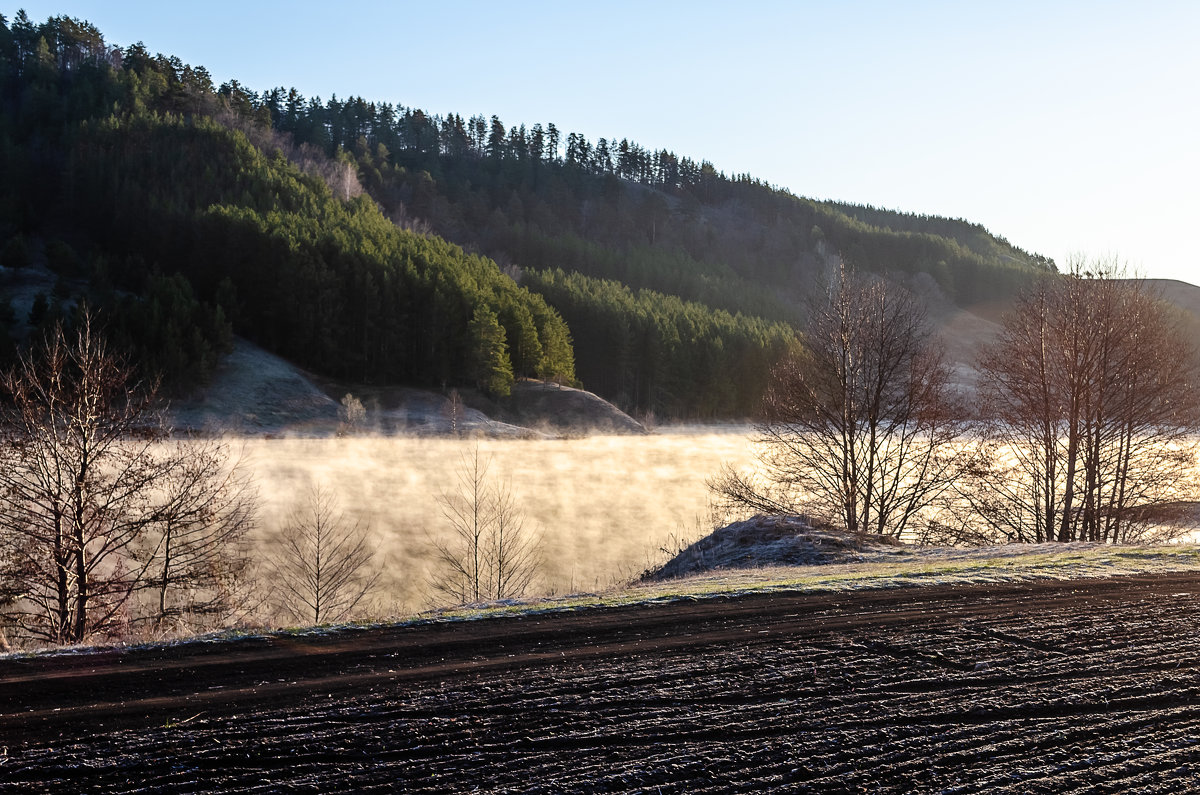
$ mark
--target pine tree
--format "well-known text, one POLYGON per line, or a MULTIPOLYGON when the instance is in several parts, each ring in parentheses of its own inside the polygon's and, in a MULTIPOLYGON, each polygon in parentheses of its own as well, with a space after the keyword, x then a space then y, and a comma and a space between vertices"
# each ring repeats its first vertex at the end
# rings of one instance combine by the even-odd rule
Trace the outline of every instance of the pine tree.
POLYGON ((486 307, 480 306, 475 311, 469 326, 470 351, 472 364, 471 371, 477 387, 494 397, 504 398, 510 395, 514 379, 512 364, 509 358, 504 329, 500 324, 497 315, 486 307))

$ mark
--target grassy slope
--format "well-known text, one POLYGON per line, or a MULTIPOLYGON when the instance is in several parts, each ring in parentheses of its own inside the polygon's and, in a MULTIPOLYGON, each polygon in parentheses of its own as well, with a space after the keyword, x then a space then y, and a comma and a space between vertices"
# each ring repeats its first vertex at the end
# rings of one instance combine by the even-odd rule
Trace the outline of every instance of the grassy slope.
POLYGON ((894 552, 862 554, 853 562, 827 565, 720 570, 664 582, 634 583, 605 593, 576 595, 511 604, 468 607, 436 613, 439 618, 483 618, 495 615, 541 611, 572 610, 678 599, 698 599, 777 591, 796 592, 825 592, 938 585, 973 584, 1110 577, 1124 575, 1200 571, 1200 545, 1186 544, 1159 546, 1111 546, 1087 543, 1019 545, 964 549, 927 549, 901 548, 894 552))

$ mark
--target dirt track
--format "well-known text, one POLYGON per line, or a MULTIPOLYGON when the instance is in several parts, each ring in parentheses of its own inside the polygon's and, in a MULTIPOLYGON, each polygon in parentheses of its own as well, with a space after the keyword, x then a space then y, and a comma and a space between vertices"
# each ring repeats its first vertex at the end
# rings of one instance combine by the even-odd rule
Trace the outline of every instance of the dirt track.
POLYGON ((0 662, 0 764, 0 790, 68 792, 302 791, 751 792, 1200 792, 1200 574, 1024 585, 919 588, 846 594, 760 596, 524 618, 351 632, 328 638, 255 640, 206 647, 0 662))

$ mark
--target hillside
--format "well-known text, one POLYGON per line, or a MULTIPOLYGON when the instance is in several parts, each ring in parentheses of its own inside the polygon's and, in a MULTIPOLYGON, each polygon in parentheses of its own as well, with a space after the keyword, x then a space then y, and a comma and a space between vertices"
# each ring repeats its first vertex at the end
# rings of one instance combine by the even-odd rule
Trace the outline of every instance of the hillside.
POLYGON ((644 427, 593 393, 545 382, 524 380, 514 384, 512 393, 500 406, 478 395, 467 395, 466 402, 433 391, 402 387, 363 386, 319 378, 245 340, 236 339, 231 352, 217 367, 209 383, 186 398, 172 402, 167 414, 174 427, 194 433, 279 437, 329 437, 337 434, 527 438, 588 433, 645 433, 644 427), (346 423, 340 400, 349 393, 363 404, 365 415, 353 424, 346 423), (486 411, 466 403, 483 403, 486 411))
POLYGON ((624 138, 590 140, 570 132, 561 153, 556 125, 507 126, 497 117, 430 116, 426 111, 351 97, 346 102, 307 100, 295 90, 274 89, 259 96, 238 86, 230 96, 270 114, 274 127, 307 144, 346 154, 358 164, 362 186, 387 209, 520 268, 559 268, 694 300, 731 311, 794 321, 798 299, 834 258, 844 260, 851 267, 906 277, 926 274, 956 303, 970 303, 1014 289, 1032 273, 1053 270, 1051 261, 1020 249, 971 222, 802 198, 745 174, 727 176, 712 164, 663 150, 650 152, 624 138))
POLYGON ((1165 279, 1146 279, 1147 285, 1168 304, 1178 309, 1182 314, 1182 322, 1191 335, 1194 341, 1200 342, 1200 288, 1195 285, 1177 280, 1165 279))
POLYGON ((771 365, 796 346, 803 298, 837 262, 896 276, 953 307, 1011 292, 1054 264, 991 235, 980 224, 801 198, 748 175, 727 176, 707 161, 643 148, 625 138, 590 140, 548 124, 506 126, 496 117, 433 116, 419 109, 363 100, 307 99, 294 89, 256 92, 234 81, 215 87, 206 70, 137 46, 114 48, 88 23, 58 16, 38 25, 21 13, 0 23, 0 266, 46 268, 56 276, 54 286, 27 315, 22 305, 0 318, 9 336, 20 337, 25 319, 42 328, 84 301, 107 312, 111 333, 180 396, 209 380, 237 334, 319 375, 366 384, 478 389, 502 399, 523 376, 582 386, 634 413, 700 419, 754 414, 771 365))
MULTIPOLYGON (((998 335, 1005 315, 1012 307, 1012 296, 1002 296, 991 300, 962 307, 944 307, 932 314, 946 347, 947 357, 953 369, 956 383, 970 391, 975 387, 978 377, 975 367, 977 353, 981 347, 994 341, 998 335)), ((1162 279, 1144 279, 1149 292, 1177 311, 1183 328, 1195 344, 1200 345, 1200 287, 1182 281, 1162 279)))

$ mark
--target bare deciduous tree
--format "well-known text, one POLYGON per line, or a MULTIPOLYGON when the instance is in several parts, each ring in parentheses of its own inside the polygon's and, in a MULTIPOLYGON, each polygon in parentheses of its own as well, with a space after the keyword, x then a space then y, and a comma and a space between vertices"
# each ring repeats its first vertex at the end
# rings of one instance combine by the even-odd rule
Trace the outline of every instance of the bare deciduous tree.
POLYGON ((277 592, 278 605, 296 619, 317 624, 347 619, 379 579, 380 572, 371 566, 376 551, 368 544, 368 528, 358 522, 350 523, 341 512, 332 493, 317 485, 309 491, 305 504, 295 508, 278 534, 276 549, 269 566, 277 592))
POLYGON ((810 304, 810 322, 801 353, 777 367, 764 403, 764 416, 756 443, 760 475, 744 475, 728 468, 709 484, 730 505, 767 513, 812 513, 843 524, 849 531, 900 535, 941 496, 967 463, 968 453, 956 442, 965 430, 963 412, 949 386, 949 372, 921 305, 906 289, 882 281, 841 271, 832 285, 810 304))
MULTIPOLYGON (((6 570, 7 616, 20 635, 54 643, 77 643, 96 636, 113 638, 136 621, 156 618, 143 612, 139 596, 161 588, 159 617, 165 612, 166 592, 182 586, 195 592, 213 585, 163 561, 163 552, 179 545, 154 542, 182 526, 194 537, 196 522, 214 520, 217 525, 204 531, 208 541, 188 554, 190 569, 219 562, 244 533, 252 511, 249 487, 233 488, 230 481, 209 476, 225 459, 222 445, 168 444, 152 389, 140 389, 125 361, 110 352, 85 311, 78 331, 70 335, 57 325, 37 350, 21 357, 16 367, 4 376, 0 459, 0 543, 6 570)), ((208 592, 203 599, 213 607, 220 597, 208 592)))
POLYGON ((341 399, 338 410, 340 422, 339 435, 344 435, 360 430, 366 420, 366 410, 361 401, 349 392, 341 399))
POLYGON ((526 591, 538 567, 538 539, 526 531, 524 516, 517 506, 510 489, 503 485, 496 486, 489 482, 490 460, 482 456, 477 446, 470 454, 464 455, 459 477, 459 492, 443 494, 439 500, 451 531, 446 538, 433 538, 433 543, 439 568, 430 582, 434 590, 455 604, 462 604, 521 596, 526 591))
POLYGON ((457 389, 451 389, 443 408, 443 414, 449 422, 450 428, 450 433, 457 435, 462 432, 462 427, 464 411, 463 401, 459 392, 457 389))
POLYGON ((1061 541, 1129 542, 1151 537, 1163 511, 1197 495, 1195 435, 1200 428, 1200 374, 1195 351, 1175 318, 1142 281, 1120 278, 1121 268, 1113 262, 1085 262, 1076 258, 1065 276, 1044 280, 1023 295, 1004 322, 1000 339, 981 356, 987 454, 962 493, 971 512, 997 539, 1032 542, 1061 541))
POLYGON ((150 592, 153 623, 160 629, 172 622, 190 628, 210 627, 249 613, 255 605, 249 575, 253 558, 247 536, 256 524, 257 494, 241 459, 231 460, 225 444, 212 440, 178 442, 175 457, 177 466, 165 488, 165 503, 172 507, 149 531, 138 556, 147 563, 145 577, 150 592))

